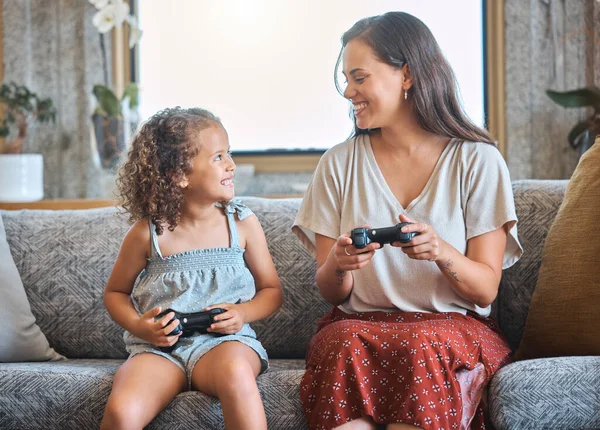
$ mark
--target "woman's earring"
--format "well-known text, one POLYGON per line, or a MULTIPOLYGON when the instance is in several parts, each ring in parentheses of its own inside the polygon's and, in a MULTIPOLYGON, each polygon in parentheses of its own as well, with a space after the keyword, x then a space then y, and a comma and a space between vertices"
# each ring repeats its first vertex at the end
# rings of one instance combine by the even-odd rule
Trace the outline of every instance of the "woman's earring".
POLYGON ((408 97, 407 94, 407 90, 405 90, 404 94, 404 98, 406 101, 408 97))

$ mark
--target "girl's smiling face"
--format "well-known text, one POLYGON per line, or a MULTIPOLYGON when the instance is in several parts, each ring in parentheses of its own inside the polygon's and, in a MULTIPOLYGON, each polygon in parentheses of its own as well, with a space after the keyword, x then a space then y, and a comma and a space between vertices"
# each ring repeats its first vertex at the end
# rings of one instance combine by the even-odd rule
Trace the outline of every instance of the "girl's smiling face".
POLYGON ((234 195, 234 189, 233 180, 236 166, 231 156, 229 142, 227 133, 222 126, 215 124, 196 133, 195 138, 200 149, 192 162, 192 168, 190 173, 186 175, 185 187, 187 195, 207 201, 214 202, 233 199, 234 195))

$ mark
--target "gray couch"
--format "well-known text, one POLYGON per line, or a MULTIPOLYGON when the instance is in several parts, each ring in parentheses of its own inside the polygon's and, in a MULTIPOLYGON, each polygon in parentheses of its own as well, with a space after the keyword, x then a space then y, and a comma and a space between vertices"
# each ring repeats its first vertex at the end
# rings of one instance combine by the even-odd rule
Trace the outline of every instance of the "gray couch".
MULTIPOLYGON (((113 374, 126 357, 122 339, 122 329, 111 320, 102 304, 103 288, 115 259, 122 238, 128 227, 123 217, 117 217, 113 208, 76 211, 1 211, 11 251, 22 278, 33 313, 52 346, 70 360, 57 362, 0 364, 0 429, 90 429, 98 427, 111 386, 113 374)), ((242 199, 255 211, 262 224, 283 286, 285 298, 283 307, 266 321, 253 324, 271 359, 271 370, 258 378, 270 429, 300 429, 306 427, 299 400, 299 382, 303 372, 305 351, 315 328, 315 322, 331 308, 319 297, 314 281, 315 261, 289 230, 301 200, 249 198, 242 199)), ((490 418, 497 429, 566 428, 600 428, 600 357, 568 357, 564 358, 533 360, 511 364, 498 372, 489 389, 490 418)), ((495 310, 499 323, 514 349, 518 346, 538 272, 542 245, 565 191, 566 181, 515 181, 514 187, 519 223, 519 233, 525 252, 520 262, 505 272, 495 310)), ((150 425, 151 429, 215 429, 223 427, 219 403, 214 399, 196 392, 181 393, 150 425)))

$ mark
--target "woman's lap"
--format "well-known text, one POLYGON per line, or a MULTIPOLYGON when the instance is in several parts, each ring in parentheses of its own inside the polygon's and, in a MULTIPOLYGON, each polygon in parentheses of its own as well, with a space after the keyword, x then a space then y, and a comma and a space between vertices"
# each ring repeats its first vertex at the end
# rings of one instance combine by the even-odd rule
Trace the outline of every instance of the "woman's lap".
POLYGON ((307 356, 307 370, 302 380, 301 398, 310 428, 330 429, 364 415, 370 416, 378 423, 404 422, 422 427, 465 428, 474 416, 479 423, 483 418, 481 408, 477 408, 483 389, 495 371, 509 360, 510 352, 505 340, 490 320, 453 313, 430 314, 397 312, 393 313, 376 312, 348 315, 336 308, 320 322, 320 329, 311 342, 307 356))

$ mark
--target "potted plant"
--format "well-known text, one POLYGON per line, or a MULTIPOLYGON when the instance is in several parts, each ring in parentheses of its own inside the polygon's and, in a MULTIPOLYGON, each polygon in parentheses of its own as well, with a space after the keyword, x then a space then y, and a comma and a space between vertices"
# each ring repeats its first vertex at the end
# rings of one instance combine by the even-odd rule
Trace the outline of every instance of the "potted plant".
POLYGON ((0 88, 0 101, 3 117, 0 126, 0 201, 13 202, 35 201, 43 198, 43 159, 41 154, 23 154, 29 127, 36 122, 44 123, 55 121, 56 111, 51 98, 41 98, 25 86, 12 82, 3 84, 0 88))
POLYGON ((92 21, 99 32, 104 76, 104 83, 95 85, 92 91, 95 97, 97 104, 92 115, 92 123, 100 164, 104 168, 113 169, 119 161, 121 155, 126 147, 126 140, 129 136, 129 133, 137 127, 138 87, 136 83, 128 83, 119 95, 110 87, 108 81, 108 71, 104 35, 115 28, 120 32, 126 23, 129 29, 129 48, 133 49, 139 40, 142 34, 133 15, 129 15, 130 7, 124 0, 89 0, 98 9, 92 21))
MULTIPOLYGON (((92 121, 96 145, 102 168, 114 168, 118 162, 121 155, 125 149, 126 136, 126 121, 122 111, 122 107, 126 100, 129 99, 129 111, 137 110, 138 102, 138 86, 134 83, 130 83, 126 87, 120 101, 111 89, 104 85, 94 85, 93 92, 98 104, 92 115, 92 121)), ((130 129, 136 126, 129 124, 130 129)))
POLYGON ((565 92, 560 92, 549 90, 546 91, 547 95, 556 103, 566 108, 579 107, 592 107, 593 111, 586 119, 577 123, 570 131, 568 135, 568 141, 572 148, 579 151, 579 157, 593 145, 596 137, 600 132, 600 88, 596 87, 589 87, 565 92))

